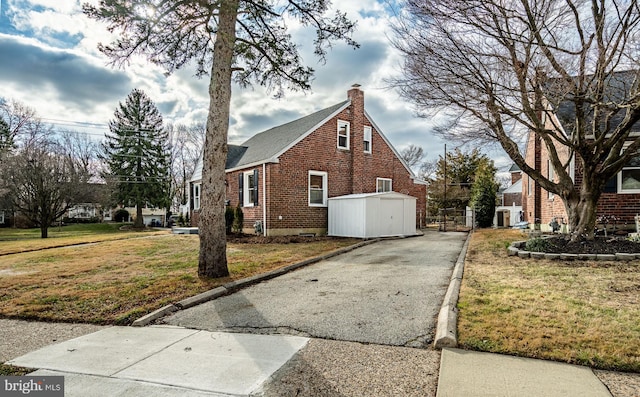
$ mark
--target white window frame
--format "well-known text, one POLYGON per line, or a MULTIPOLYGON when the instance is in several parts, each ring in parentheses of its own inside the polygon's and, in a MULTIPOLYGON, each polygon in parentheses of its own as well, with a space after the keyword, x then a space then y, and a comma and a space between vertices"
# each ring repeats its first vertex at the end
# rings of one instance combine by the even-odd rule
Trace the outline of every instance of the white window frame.
MULTIPOLYGON (((548 177, 549 181, 554 182, 555 177, 555 173, 551 160, 548 160, 548 177)), ((548 199, 552 200, 554 197, 554 193, 548 191, 548 199)))
POLYGON ((370 126, 364 126, 363 143, 364 149, 364 153, 369 153, 369 155, 372 151, 372 127, 370 126))
POLYGON ((533 179, 529 176, 527 174, 527 195, 530 196, 532 195, 532 181, 533 179))
POLYGON ((337 145, 338 149, 349 150, 350 146, 350 124, 348 121, 338 120, 337 123, 337 145), (346 145, 341 147, 340 142, 341 138, 346 138, 346 145), (343 131, 344 126, 344 133, 340 133, 343 131))
POLYGON ((308 174, 308 205, 311 207, 326 207, 328 200, 328 173, 321 171, 314 171, 310 170, 308 174), (316 191, 321 189, 316 189, 312 188, 311 181, 311 176, 318 176, 322 177, 322 184, 323 198, 322 203, 312 203, 311 194, 312 190, 316 191))
POLYGON ((376 192, 380 193, 383 192, 391 192, 393 188, 393 183, 392 179, 388 178, 376 178, 376 192), (388 183, 388 190, 386 190, 381 190, 381 185, 380 187, 381 182, 383 183, 382 188, 384 189, 386 184, 388 183))
POLYGON ((253 196, 253 191, 259 188, 254 180, 254 187, 251 188, 249 183, 250 179, 254 177, 254 172, 253 170, 243 173, 244 182, 243 185, 243 207, 254 207, 253 196))
MULTIPOLYGON (((640 170, 640 166, 624 166, 621 170, 617 175, 617 192, 620 194, 636 194, 640 193, 640 188, 636 189, 624 189, 622 184, 623 180, 622 177, 624 172, 630 170, 640 170)), ((622 150, 624 151, 629 145, 631 143, 625 143, 622 150)), ((640 153, 637 154, 640 156, 640 153)))
POLYGON ((193 185, 193 189, 194 201, 193 199, 194 210, 198 210, 200 209, 201 199, 201 183, 197 183, 193 185))
POLYGON ((5 222, 5 216, 4 211, 0 211, 0 224, 4 224, 5 222))

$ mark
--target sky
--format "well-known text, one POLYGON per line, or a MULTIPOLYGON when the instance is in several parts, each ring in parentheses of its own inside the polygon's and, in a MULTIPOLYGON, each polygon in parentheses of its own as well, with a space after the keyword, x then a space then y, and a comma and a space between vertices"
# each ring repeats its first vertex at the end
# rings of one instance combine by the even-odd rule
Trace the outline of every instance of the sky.
MULTIPOLYGON (((100 140, 108 130, 107 123, 112 119, 116 108, 134 88, 142 89, 154 102, 162 114, 165 123, 181 124, 205 123, 209 101, 207 77, 195 77, 194 68, 187 67, 166 77, 165 71, 141 58, 135 58, 123 69, 114 68, 98 49, 98 43, 108 44, 114 38, 103 23, 87 18, 82 12, 81 5, 85 2, 97 4, 99 0, 0 0, 0 97, 16 100, 35 109, 43 121, 57 128, 78 130, 100 140)), ((311 92, 286 92, 285 98, 277 99, 261 86, 245 87, 233 86, 232 93, 229 143, 239 144, 257 133, 345 100, 348 88, 357 83, 365 93, 365 109, 399 152, 411 144, 424 148, 427 160, 434 160, 443 154, 445 142, 432 133, 433 120, 416 117, 411 103, 403 100, 385 80, 401 73, 402 58, 390 43, 391 32, 390 27, 394 17, 385 5, 388 0, 340 0, 332 3, 357 24, 353 37, 361 46, 355 50, 340 42, 328 52, 326 64, 321 63, 313 55, 312 43, 305 39, 304 32, 293 26, 290 33, 300 48, 304 63, 316 70, 311 92)), ((494 149, 486 153, 501 171, 508 169, 511 163, 502 152, 494 149)), ((447 142, 447 150, 455 148, 455 143, 447 142)))

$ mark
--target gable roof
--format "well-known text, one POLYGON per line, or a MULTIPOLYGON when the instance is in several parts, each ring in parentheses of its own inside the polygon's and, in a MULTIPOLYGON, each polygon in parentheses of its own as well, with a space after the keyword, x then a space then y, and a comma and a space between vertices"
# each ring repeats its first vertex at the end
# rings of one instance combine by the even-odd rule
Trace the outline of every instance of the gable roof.
MULTIPOLYGON (((567 83, 562 79, 550 79, 545 85, 546 96, 552 103, 556 103, 554 111, 559 122, 566 133, 571 133, 575 127, 576 104, 573 99, 573 92, 567 88, 567 83)), ((603 100, 614 104, 627 103, 630 101, 629 95, 637 90, 637 85, 638 71, 634 70, 615 72, 606 78, 606 87, 603 100)), ((626 115, 628 108, 624 107, 618 107, 611 119, 609 131, 613 130, 622 122, 626 115)), ((593 114, 593 108, 587 103, 585 110, 589 123, 593 114)), ((640 123, 636 123, 631 127, 631 132, 640 132, 640 123)), ((594 93, 586 92, 587 98, 594 93)), ((606 129, 603 122, 601 128, 606 129)), ((599 110, 606 110, 603 106, 599 110)))
MULTIPOLYGON (((350 105, 351 100, 346 100, 290 122, 266 130, 255 135, 240 145, 228 145, 226 168, 227 172, 259 165, 270 162, 278 162, 277 158, 350 105)), ((427 185, 425 181, 419 180, 408 165, 365 110, 365 116, 403 165, 415 183, 427 185)), ((202 179, 203 158, 201 154, 195 168, 190 181, 194 182, 202 179)))
POLYGON ((270 161, 276 158, 335 115, 350 105, 350 101, 347 100, 330 107, 323 109, 304 117, 264 131, 257 134, 252 137, 239 146, 229 145, 228 157, 226 166, 227 170, 245 167, 270 161))

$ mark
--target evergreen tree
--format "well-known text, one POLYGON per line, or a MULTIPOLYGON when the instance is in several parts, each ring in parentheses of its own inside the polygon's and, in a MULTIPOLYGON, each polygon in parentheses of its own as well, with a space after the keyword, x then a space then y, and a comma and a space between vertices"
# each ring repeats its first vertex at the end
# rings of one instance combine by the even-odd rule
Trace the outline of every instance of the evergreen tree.
POLYGON ((134 89, 126 99, 125 103, 120 103, 114 114, 114 119, 109 122, 110 133, 103 145, 104 152, 103 157, 108 169, 104 179, 114 184, 115 199, 117 203, 134 204, 136 208, 136 216, 133 227, 140 228, 144 227, 142 212, 143 206, 148 205, 160 208, 166 208, 169 204, 169 157, 168 138, 163 126, 162 117, 155 105, 142 90, 134 89))
POLYGON ((471 188, 474 182, 476 173, 479 168, 480 164, 490 161, 487 156, 483 154, 476 148, 468 152, 464 152, 458 148, 453 151, 446 152, 446 161, 441 155, 436 165, 435 178, 429 185, 429 196, 428 209, 430 213, 437 214, 439 209, 448 208, 452 208, 460 210, 464 209, 469 203, 471 192, 471 188))
POLYGON ((492 161, 488 160, 480 162, 475 174, 475 180, 472 187, 470 205, 475 209, 476 217, 476 221, 479 227, 483 228, 492 226, 496 203, 497 184, 495 181, 495 176, 496 170, 492 161))
POLYGON ((2 155, 10 150, 14 148, 13 138, 10 131, 9 126, 5 120, 0 117, 0 162, 2 159, 2 155))

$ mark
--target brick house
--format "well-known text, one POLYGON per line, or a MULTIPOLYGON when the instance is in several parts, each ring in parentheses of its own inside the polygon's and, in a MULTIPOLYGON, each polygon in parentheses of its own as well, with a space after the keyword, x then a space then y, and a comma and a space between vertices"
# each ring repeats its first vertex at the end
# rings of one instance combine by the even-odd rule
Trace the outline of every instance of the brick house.
POLYGON ((493 224, 496 227, 513 227, 523 219, 522 202, 522 172, 518 166, 514 164, 510 168, 511 182, 510 186, 500 192, 498 205, 496 206, 493 224))
MULTIPOLYGON (((347 93, 348 99, 304 117, 259 133, 240 145, 229 145, 226 168, 227 202, 234 207, 239 203, 243 207, 245 232, 254 232, 254 225, 259 224, 264 235, 326 234, 328 226, 328 198, 358 193, 393 191, 416 197, 416 219, 425 214, 426 198, 426 183, 415 176, 364 108, 364 93, 355 84, 347 93)), ((201 158, 190 182, 190 208, 192 225, 197 226, 200 201, 202 162, 201 158)))
MULTIPOLYGON (((634 216, 640 213, 640 157, 636 157, 628 164, 613 178, 608 181, 598 202, 597 209, 597 216, 614 216, 618 219, 617 226, 627 225, 627 229, 635 225, 634 216)), ((545 190, 527 175, 523 173, 522 180, 522 207, 525 219, 531 225, 540 224, 541 231, 551 231, 550 224, 554 218, 561 225, 568 220, 567 213, 561 198, 545 190)), ((542 174, 552 179, 555 174, 549 158, 548 150, 539 137, 530 133, 528 137, 525 155, 525 161, 534 168, 540 170, 542 174)), ((550 129, 557 125, 563 128, 561 132, 565 135, 564 131, 570 131, 570 124, 576 118, 571 106, 565 106, 561 104, 555 112, 549 112, 545 122, 546 127, 550 129)), ((554 145, 560 159, 564 163, 569 162, 569 174, 578 186, 582 179, 582 170, 576 165, 575 158, 570 158, 569 148, 555 141, 554 145)), ((633 128, 632 135, 637 136, 640 132, 640 123, 636 123, 633 128)), ((621 121, 614 118, 612 123, 621 121)))

